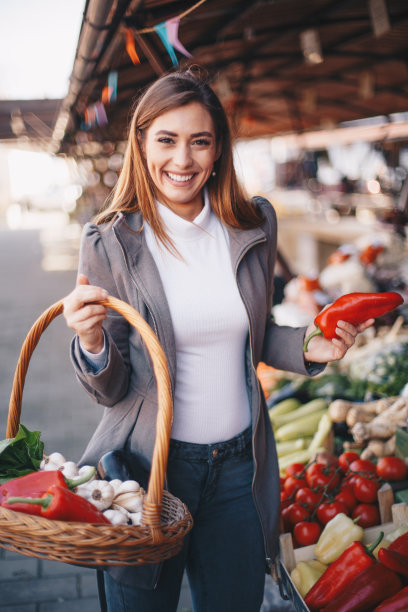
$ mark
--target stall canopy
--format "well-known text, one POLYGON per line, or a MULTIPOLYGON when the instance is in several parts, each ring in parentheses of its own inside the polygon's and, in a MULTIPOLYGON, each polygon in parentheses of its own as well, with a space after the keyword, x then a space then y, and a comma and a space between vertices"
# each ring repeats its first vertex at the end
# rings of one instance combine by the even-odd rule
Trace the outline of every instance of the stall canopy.
POLYGON ((295 133, 338 126, 348 121, 377 116, 393 121, 396 114, 408 111, 408 4, 405 0, 208 0, 87 0, 68 92, 61 105, 52 133, 51 150, 73 154, 78 143, 91 140, 118 142, 126 137, 132 102, 144 87, 165 71, 192 64, 206 70, 230 117, 235 135, 241 137, 295 133))
POLYGON ((15 142, 17 139, 20 145, 26 144, 28 148, 35 148, 47 150, 52 138, 53 132, 59 113, 62 101, 59 99, 40 99, 38 100, 0 100, 0 142, 15 142))

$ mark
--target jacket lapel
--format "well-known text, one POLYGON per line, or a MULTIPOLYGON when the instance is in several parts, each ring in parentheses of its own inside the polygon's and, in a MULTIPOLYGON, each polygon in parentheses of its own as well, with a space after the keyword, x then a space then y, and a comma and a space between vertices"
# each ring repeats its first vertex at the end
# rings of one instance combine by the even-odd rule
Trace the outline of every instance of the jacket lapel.
POLYGON ((176 352, 175 341, 170 311, 160 276, 156 265, 146 243, 142 229, 142 218, 140 214, 136 213, 126 216, 121 213, 114 225, 115 234, 121 246, 128 270, 154 322, 154 329, 161 343, 167 358, 171 377, 174 385, 176 369, 176 352))

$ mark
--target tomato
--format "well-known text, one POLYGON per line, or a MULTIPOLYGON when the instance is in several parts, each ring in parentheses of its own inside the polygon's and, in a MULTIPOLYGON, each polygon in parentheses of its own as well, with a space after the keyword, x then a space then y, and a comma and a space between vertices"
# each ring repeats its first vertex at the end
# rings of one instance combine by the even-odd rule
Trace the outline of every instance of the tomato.
POLYGON ((352 516, 353 520, 358 519, 356 522, 362 527, 365 528, 377 525, 381 522, 378 506, 374 504, 362 503, 357 505, 352 512, 352 516))
POLYGON ((300 463, 293 463, 286 468, 285 475, 286 477, 301 473, 304 469, 305 468, 304 464, 300 463))
POLYGON ((294 525, 299 522, 308 519, 310 516, 310 512, 305 508, 295 501, 294 503, 289 506, 290 511, 289 512, 289 519, 292 525, 294 525))
POLYGON ((342 502, 338 501, 332 501, 334 502, 323 503, 318 506, 317 511, 317 516, 320 522, 325 525, 333 518, 340 513, 348 514, 347 508, 342 502))
POLYGON ((281 476, 280 479, 280 488, 282 489, 286 479, 285 478, 281 476))
POLYGON ((305 546, 310 545, 316 543, 321 533, 322 529, 320 525, 315 521, 300 521, 294 526, 293 533, 296 543, 301 546, 305 546))
POLYGON ((368 460, 361 459, 357 459, 350 464, 349 468, 351 472, 358 472, 363 475, 366 473, 372 473, 376 474, 376 465, 372 461, 368 460))
POLYGON ((290 504, 284 507, 281 507, 281 511, 280 513, 283 526, 283 530, 284 532, 288 532, 291 530, 292 526, 290 519, 290 508, 292 504, 290 504))
POLYGON ((287 477, 284 486, 284 492, 289 496, 290 496, 301 488, 307 486, 306 479, 296 475, 292 475, 287 477))
POLYGON ((376 468, 378 476, 384 480, 389 481, 397 481, 406 479, 408 474, 408 470, 404 460, 398 457, 394 456, 387 456, 381 458, 378 460, 376 468))
POLYGON ((348 513, 352 512, 352 511, 357 504, 358 503, 354 495, 352 487, 344 486, 335 497, 335 501, 339 501, 345 505, 348 511, 348 513))
POLYGON ((340 484, 340 490, 347 488, 353 490, 353 486, 358 477, 359 477, 358 474, 347 474, 343 479, 340 484))
POLYGON ((328 466, 318 463, 314 463, 309 466, 306 471, 306 480, 309 487, 315 490, 321 490, 325 488, 329 491, 337 487, 340 482, 340 474, 334 467, 328 466))
POLYGON ((359 454, 353 451, 344 451, 338 458, 338 462, 341 469, 344 474, 348 471, 349 467, 352 462, 357 460, 360 458, 359 454))
POLYGON ((312 510, 321 502, 322 498, 322 494, 312 490, 308 487, 302 487, 296 492, 295 497, 295 501, 307 508, 308 510, 312 510))
POLYGON ((377 492, 380 487, 380 481, 374 478, 369 478, 362 476, 357 476, 354 482, 353 487, 353 492, 355 496, 358 501, 368 503, 374 503, 377 499, 377 492))
POLYGON ((281 509, 293 503, 293 499, 292 498, 287 496, 287 495, 283 490, 280 494, 280 505, 281 509))

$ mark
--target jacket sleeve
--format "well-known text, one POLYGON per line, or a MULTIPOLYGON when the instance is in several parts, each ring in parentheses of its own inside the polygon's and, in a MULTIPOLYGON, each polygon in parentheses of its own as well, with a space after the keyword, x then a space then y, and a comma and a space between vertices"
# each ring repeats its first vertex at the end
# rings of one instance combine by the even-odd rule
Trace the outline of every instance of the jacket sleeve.
MULTIPOLYGON (((129 323, 119 314, 109 308, 107 318, 104 322, 104 326, 107 348, 107 360, 105 366, 96 372, 85 358, 80 348, 79 339, 75 336, 71 345, 71 357, 77 377, 86 391, 99 403, 109 407, 114 405, 125 396, 128 390, 130 373, 129 364, 129 323)), ((84 226, 82 235, 78 270, 87 276, 91 284, 103 287, 111 295, 119 298, 108 255, 103 244, 102 232, 110 230, 102 229, 94 224, 89 223, 84 226)))
POLYGON ((270 247, 269 256, 269 267, 270 273, 267 300, 267 315, 262 356, 262 360, 267 364, 280 370, 288 371, 310 376, 314 376, 324 370, 326 364, 310 362, 305 362, 303 350, 304 339, 307 327, 300 327, 280 326, 275 323, 272 312, 274 282, 274 271, 276 255, 277 235, 277 222, 275 210, 265 198, 256 198, 263 209, 266 220, 265 230, 270 247))

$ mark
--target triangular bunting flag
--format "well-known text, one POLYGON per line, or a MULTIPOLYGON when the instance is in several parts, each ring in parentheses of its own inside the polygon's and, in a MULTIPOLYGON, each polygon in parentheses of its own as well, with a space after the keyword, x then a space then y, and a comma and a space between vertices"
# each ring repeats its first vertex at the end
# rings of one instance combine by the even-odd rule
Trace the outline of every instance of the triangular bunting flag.
POLYGON ((132 31, 130 28, 126 28, 125 32, 126 44, 126 50, 133 64, 140 64, 140 60, 137 54, 135 47, 134 40, 134 36, 132 31))
POLYGON ((181 53, 187 57, 192 57, 191 53, 188 52, 178 38, 178 34, 180 19, 177 17, 170 19, 166 22, 166 26, 167 36, 169 41, 171 45, 175 48, 181 53))
POLYGON ((171 42, 169 40, 167 32, 166 21, 153 27, 159 36, 169 55, 174 66, 178 65, 178 60, 171 42))

